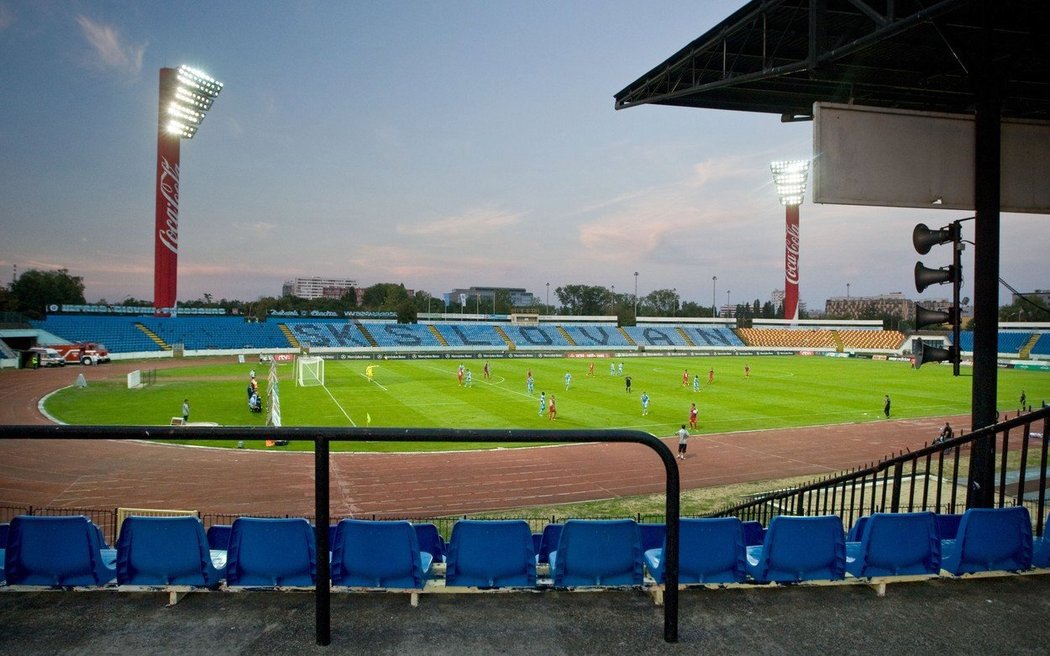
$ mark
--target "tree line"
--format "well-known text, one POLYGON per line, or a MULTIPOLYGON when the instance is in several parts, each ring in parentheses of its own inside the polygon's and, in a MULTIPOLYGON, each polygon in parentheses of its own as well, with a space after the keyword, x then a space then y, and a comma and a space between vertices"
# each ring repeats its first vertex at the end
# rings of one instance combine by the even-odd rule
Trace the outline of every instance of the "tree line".
MULTIPOLYGON (((251 320, 263 321, 273 311, 323 312, 370 311, 394 312, 401 323, 414 323, 420 313, 509 314, 515 312, 587 316, 616 316, 621 325, 634 325, 638 316, 695 318, 716 316, 718 309, 691 301, 683 302, 676 289, 658 289, 638 297, 601 286, 574 284, 554 288, 557 304, 549 306, 537 299, 532 306, 513 306, 509 289, 497 289, 492 299, 467 298, 462 304, 454 297, 447 306, 443 299, 420 290, 410 294, 403 283, 379 283, 360 289, 348 288, 340 298, 305 299, 293 296, 262 297, 253 301, 221 298, 217 300, 208 292, 198 299, 179 302, 181 308, 226 308, 251 320)), ((83 277, 71 275, 67 268, 50 271, 27 270, 8 286, 0 289, 0 311, 18 313, 34 319, 44 318, 50 305, 85 304, 83 277)), ((999 309, 1002 321, 1050 321, 1050 308, 1037 298, 1027 297, 999 309)), ((783 318, 783 307, 754 298, 754 302, 737 304, 733 309, 737 325, 748 326, 755 319, 783 318)), ((885 328, 905 330, 911 326, 899 317, 889 316, 872 307, 857 318, 882 320, 885 328)), ((112 303, 112 305, 152 308, 152 301, 126 298, 112 303)), ((799 318, 809 318, 803 310, 799 318)), ((111 304, 103 298, 99 304, 111 304)))

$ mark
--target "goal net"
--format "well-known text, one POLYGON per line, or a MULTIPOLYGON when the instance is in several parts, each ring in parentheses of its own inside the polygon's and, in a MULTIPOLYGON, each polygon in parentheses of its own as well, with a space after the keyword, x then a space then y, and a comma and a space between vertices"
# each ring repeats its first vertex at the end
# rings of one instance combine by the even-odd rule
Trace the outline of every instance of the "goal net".
POLYGON ((298 357, 296 363, 296 385, 301 387, 314 386, 324 386, 325 382, 325 374, 324 359, 319 357, 298 357))

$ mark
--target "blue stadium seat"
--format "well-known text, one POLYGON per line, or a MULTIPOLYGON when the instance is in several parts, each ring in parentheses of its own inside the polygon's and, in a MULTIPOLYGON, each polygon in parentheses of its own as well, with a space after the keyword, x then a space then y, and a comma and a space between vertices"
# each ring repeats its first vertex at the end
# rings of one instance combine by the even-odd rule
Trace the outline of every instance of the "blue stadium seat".
MULTIPOLYGON (((738 518, 725 518, 680 519, 679 584, 738 583, 746 579, 746 555, 742 523, 738 518)), ((660 548, 645 551, 644 556, 649 571, 658 584, 663 584, 665 574, 664 549, 666 545, 662 544, 660 548)))
POLYGON ((662 523, 640 523, 639 526, 641 538, 641 546, 643 553, 648 550, 662 548, 666 535, 666 524, 662 523))
POLYGON ((707 327, 693 327, 685 330, 696 346, 713 346, 722 348, 727 347, 745 347, 744 343, 731 329, 724 326, 711 326, 707 327))
POLYGON ((363 348, 372 347, 358 325, 349 321, 330 321, 320 322, 298 321, 286 323, 286 327, 290 330, 301 345, 317 347, 342 347, 363 348))
POLYGON ((862 516, 857 518, 857 519, 847 534, 845 539, 847 543, 854 542, 860 542, 863 534, 864 528, 869 520, 869 516, 862 516))
POLYGON ((562 529, 557 550, 551 552, 549 557, 554 585, 559 588, 586 586, 609 586, 642 585, 644 572, 640 532, 636 521, 629 520, 568 520, 562 529))
MULTIPOLYGON (((1033 539, 1033 567, 1042 568, 1046 568, 1050 567, 1050 537, 1045 534, 1041 537, 1033 539)), ((1044 531, 1046 531, 1047 523, 1044 523, 1044 531)), ((1050 523, 1050 517, 1048 517, 1047 522, 1050 523)))
POLYGON ((199 519, 192 516, 170 517, 140 517, 130 516, 123 521, 117 547, 117 582, 121 585, 135 585, 154 586, 181 585, 214 588, 218 587, 224 575, 221 565, 217 567, 213 564, 205 532, 199 519))
POLYGON ((770 582, 791 583, 814 580, 838 580, 845 577, 845 545, 841 519, 836 516, 801 517, 781 515, 773 518, 766 533, 763 545, 747 547, 748 573, 757 582, 770 582))
POLYGON ((0 548, 6 548, 7 540, 10 524, 8 523, 0 523, 0 548))
POLYGON ((433 560, 431 554, 420 550, 414 527, 408 521, 380 521, 345 519, 338 524, 332 557, 331 572, 333 585, 341 586, 394 589, 421 589, 425 586, 433 560))
POLYGON ((549 563, 549 554, 557 549, 558 544, 564 524, 560 523, 552 523, 545 526, 537 550, 537 563, 549 563))
POLYGON ((941 540, 942 559, 941 568, 954 575, 990 571, 1023 571, 1032 567, 1033 543, 1030 515, 1024 506, 1001 508, 971 508, 964 513, 955 540, 941 540))
POLYGON ((208 528, 206 534, 208 544, 210 549, 215 550, 228 550, 232 526, 227 524, 215 524, 208 528))
POLYGON ((743 533, 746 546, 758 546, 763 544, 766 530, 760 522, 752 520, 742 522, 743 533))
POLYGON ((427 324, 409 324, 366 322, 361 324, 375 340, 379 347, 396 348, 437 347, 441 346, 427 324))
POLYGON ((963 516, 962 514, 936 514, 935 519, 938 539, 943 540, 950 539, 954 539, 957 535, 960 523, 963 516))
POLYGON ((569 325, 563 324, 562 327, 577 345, 581 347, 594 347, 629 346, 628 342, 615 324, 575 324, 569 325))
POLYGON ((1040 332, 1038 340, 1031 350, 1030 355, 1050 355, 1050 332, 1040 332))
POLYGON ((527 522, 520 520, 458 520, 453 528, 449 546, 445 585, 482 588, 531 587, 536 585, 536 560, 531 533, 527 522))
POLYGON ((648 325, 624 326, 624 329, 637 344, 652 347, 669 347, 673 346, 684 347, 688 345, 684 337, 676 330, 676 326, 664 324, 648 325))
POLYGON ((455 347, 468 346, 506 346, 505 342, 497 333, 493 325, 487 324, 434 324, 436 328, 449 346, 455 347))
POLYGON ((873 513, 865 524, 859 541, 846 542, 846 569, 852 576, 867 578, 887 576, 926 575, 936 576, 940 572, 941 550, 933 513, 925 512, 908 513, 873 513))
POLYGON ((5 554, 5 573, 8 585, 32 585, 57 587, 80 586, 101 586, 113 581, 117 570, 105 562, 98 532, 86 516, 17 516, 11 522, 5 554))
POLYGON ((313 528, 305 518, 278 519, 239 518, 233 521, 227 555, 227 585, 232 586, 261 587, 292 586, 313 586, 316 579, 316 542, 313 528))
POLYGON ((431 554, 434 562, 444 562, 446 554, 446 544, 435 525, 431 523, 416 523, 412 525, 415 530, 418 543, 421 551, 425 551, 431 554))
POLYGON ((555 326, 523 325, 505 325, 501 327, 517 348, 538 347, 566 347, 570 344, 555 326))

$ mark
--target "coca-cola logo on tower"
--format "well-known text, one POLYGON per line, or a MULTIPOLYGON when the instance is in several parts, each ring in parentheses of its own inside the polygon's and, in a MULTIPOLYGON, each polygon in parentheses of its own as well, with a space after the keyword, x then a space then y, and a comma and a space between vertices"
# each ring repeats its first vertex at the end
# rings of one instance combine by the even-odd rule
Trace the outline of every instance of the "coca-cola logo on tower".
POLYGON ((179 170, 178 165, 172 166, 166 158, 161 157, 160 162, 161 172, 158 183, 159 191, 166 203, 164 214, 166 218, 163 228, 159 229, 158 238, 164 246, 174 254, 178 254, 179 170))
POLYGON ((797 284, 799 281, 799 271, 798 267, 799 251, 799 226, 796 224, 788 224, 786 234, 787 238, 786 253, 786 278, 789 283, 797 284))

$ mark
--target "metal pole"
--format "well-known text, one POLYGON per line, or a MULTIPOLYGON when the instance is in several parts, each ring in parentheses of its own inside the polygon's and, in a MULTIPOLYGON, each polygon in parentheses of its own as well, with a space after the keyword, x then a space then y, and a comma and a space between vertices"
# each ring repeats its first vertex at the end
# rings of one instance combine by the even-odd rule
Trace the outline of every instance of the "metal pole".
POLYGON ((316 643, 321 646, 328 646, 331 641, 329 535, 329 509, 330 505, 329 492, 329 443, 327 438, 317 436, 314 441, 315 453, 315 507, 316 559, 315 616, 316 643))
MULTIPOLYGON (((974 329, 971 428, 976 430, 995 423, 997 387, 998 283, 1000 268, 1000 129, 1001 105, 998 80, 990 59, 991 31, 987 24, 979 38, 977 63, 972 74, 976 97, 975 126, 975 165, 974 188, 975 209, 974 262, 974 329)), ((991 436, 977 440, 971 454, 967 507, 992 507, 994 494, 995 439, 991 436)), ((986 23, 991 23, 991 15, 998 10, 989 3, 978 3, 986 23)))
POLYGON ((952 331, 953 347, 955 351, 953 355, 953 376, 958 377, 960 373, 961 351, 960 338, 961 324, 960 290, 962 278, 962 271, 961 254, 963 246, 961 239, 961 222, 955 220, 953 228, 953 264, 955 280, 953 282, 953 306, 952 331))
POLYGON ((635 320, 637 323, 638 309, 638 277, 639 273, 636 271, 634 274, 635 281, 634 298, 634 312, 635 320))

